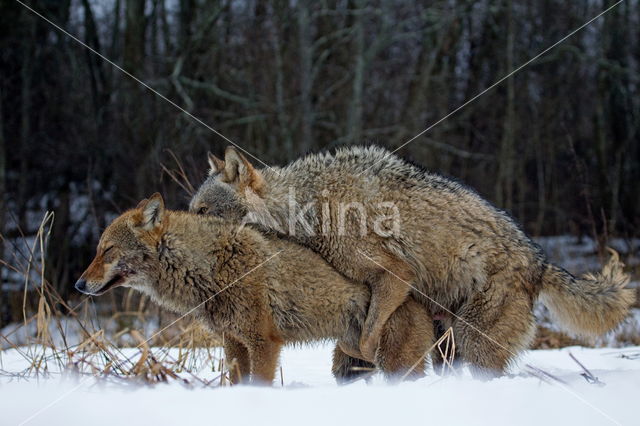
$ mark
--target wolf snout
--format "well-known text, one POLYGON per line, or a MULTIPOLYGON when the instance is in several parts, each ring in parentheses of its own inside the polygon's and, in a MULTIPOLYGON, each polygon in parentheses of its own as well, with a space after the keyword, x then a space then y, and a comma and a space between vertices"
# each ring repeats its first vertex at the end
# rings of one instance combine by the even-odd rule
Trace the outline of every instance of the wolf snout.
POLYGON ((75 284, 75 289, 81 292, 86 294, 86 286, 87 284, 85 279, 79 278, 75 284))

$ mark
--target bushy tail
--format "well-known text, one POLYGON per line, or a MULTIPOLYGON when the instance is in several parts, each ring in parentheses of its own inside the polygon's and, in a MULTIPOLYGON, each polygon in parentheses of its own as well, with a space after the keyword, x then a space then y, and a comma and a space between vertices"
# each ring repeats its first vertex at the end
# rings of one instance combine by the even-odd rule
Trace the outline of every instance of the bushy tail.
POLYGON ((553 316, 567 331, 582 336, 596 336, 604 333, 614 328, 624 319, 635 300, 635 290, 624 288, 628 283, 631 277, 623 272, 623 264, 614 250, 610 249, 612 256, 601 272, 596 274, 587 274, 580 278, 576 278, 566 271, 553 265, 549 265, 543 276, 543 286, 540 296, 541 301, 551 312, 553 316))

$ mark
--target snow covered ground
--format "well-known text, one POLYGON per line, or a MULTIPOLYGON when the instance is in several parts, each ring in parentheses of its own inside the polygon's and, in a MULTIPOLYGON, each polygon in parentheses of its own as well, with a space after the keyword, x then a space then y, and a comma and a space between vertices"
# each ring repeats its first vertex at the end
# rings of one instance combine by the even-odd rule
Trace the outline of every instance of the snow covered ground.
MULTIPOLYGON (((488 382, 475 381, 465 369, 457 376, 442 378, 433 374, 415 382, 389 386, 377 375, 369 385, 362 381, 340 387, 335 384, 330 373, 331 344, 317 346, 285 349, 281 359, 284 387, 279 376, 273 388, 237 387, 184 387, 179 381, 151 386, 134 385, 114 382, 98 382, 93 378, 53 374, 47 379, 21 379, 0 375, 0 424, 58 425, 117 425, 140 424, 168 425, 205 424, 305 425, 362 424, 367 425, 456 424, 527 425, 556 424, 597 425, 613 424, 640 425, 639 399, 640 393, 640 347, 588 349, 578 347, 527 352, 512 369, 512 375, 488 382), (569 356, 570 352, 604 384, 590 384, 581 376, 582 370, 569 356), (532 373, 530 366, 550 374, 546 381, 532 373)), ((2 371, 18 371, 26 367, 24 359, 14 349, 0 352, 2 371)))

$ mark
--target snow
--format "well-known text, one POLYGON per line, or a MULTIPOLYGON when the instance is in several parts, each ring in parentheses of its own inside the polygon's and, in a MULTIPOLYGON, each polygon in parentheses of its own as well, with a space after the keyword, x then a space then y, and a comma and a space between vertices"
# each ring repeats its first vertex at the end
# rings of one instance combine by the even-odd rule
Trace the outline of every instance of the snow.
MULTIPOLYGON (((151 386, 133 385, 129 382, 99 381, 93 377, 54 373, 43 379, 22 379, 0 375, 0 424, 19 424, 27 419, 29 425, 52 425, 179 424, 211 423, 300 425, 359 424, 476 424, 507 425, 561 424, 599 425, 608 424, 638 424, 637 397, 640 393, 640 347, 588 349, 579 347, 526 352, 507 376, 487 382, 475 381, 464 368, 457 376, 440 377, 433 374, 416 382, 389 385, 379 376, 375 376, 370 384, 361 381, 345 386, 336 386, 330 373, 331 344, 286 349, 281 358, 284 387, 278 374, 273 388, 198 386, 186 387, 177 381, 151 386), (580 374, 583 370, 569 357, 570 352, 605 385, 589 384, 580 374), (533 365, 565 383, 552 379, 547 381, 528 373, 533 365)), ((24 359, 13 349, 0 353, 2 371, 16 371, 26 367, 24 359)))

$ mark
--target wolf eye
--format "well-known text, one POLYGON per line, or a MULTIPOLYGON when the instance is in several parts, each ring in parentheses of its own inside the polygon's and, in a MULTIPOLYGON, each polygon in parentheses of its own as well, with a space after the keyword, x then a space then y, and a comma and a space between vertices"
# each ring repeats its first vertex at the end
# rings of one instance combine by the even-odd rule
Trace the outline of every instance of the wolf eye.
POLYGON ((198 209, 198 214, 206 214, 208 211, 208 207, 204 206, 198 209))
POLYGON ((107 248, 103 250, 103 255, 104 255, 114 247, 115 246, 111 246, 107 247, 107 248))

